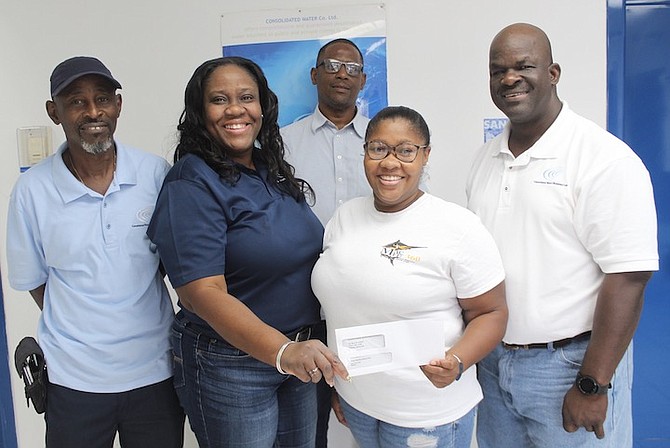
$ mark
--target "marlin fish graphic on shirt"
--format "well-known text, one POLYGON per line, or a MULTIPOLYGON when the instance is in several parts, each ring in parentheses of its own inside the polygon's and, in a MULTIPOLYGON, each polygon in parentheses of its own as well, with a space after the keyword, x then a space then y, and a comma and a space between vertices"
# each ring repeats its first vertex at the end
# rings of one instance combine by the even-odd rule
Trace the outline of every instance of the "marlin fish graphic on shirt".
POLYGON ((383 246, 380 255, 388 259, 393 266, 395 261, 399 261, 407 263, 416 263, 420 261, 420 257, 418 256, 408 254, 407 252, 413 249, 424 248, 420 246, 411 246, 398 240, 397 241, 383 246))

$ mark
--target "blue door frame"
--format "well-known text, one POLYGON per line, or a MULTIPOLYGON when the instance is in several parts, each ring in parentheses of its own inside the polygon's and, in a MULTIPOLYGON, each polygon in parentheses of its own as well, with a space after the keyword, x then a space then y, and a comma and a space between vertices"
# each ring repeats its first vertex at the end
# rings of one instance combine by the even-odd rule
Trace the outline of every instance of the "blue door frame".
POLYGON ((8 448, 17 448, 17 443, 14 412, 13 411, 13 403, 10 376, 8 347, 7 343, 3 295, 2 290, 2 284, 0 278, 0 362, 0 392, 0 446, 8 448))
POLYGON ((635 339, 635 378, 633 386, 634 447, 639 448, 670 447, 670 396, 667 391, 667 380, 670 375, 670 306, 667 301, 670 284, 670 271, 664 269, 666 260, 670 257, 670 0, 608 0, 607 32, 608 36, 608 129, 629 144, 644 161, 651 174, 657 208, 659 247, 661 270, 654 274, 646 289, 645 305, 635 339))

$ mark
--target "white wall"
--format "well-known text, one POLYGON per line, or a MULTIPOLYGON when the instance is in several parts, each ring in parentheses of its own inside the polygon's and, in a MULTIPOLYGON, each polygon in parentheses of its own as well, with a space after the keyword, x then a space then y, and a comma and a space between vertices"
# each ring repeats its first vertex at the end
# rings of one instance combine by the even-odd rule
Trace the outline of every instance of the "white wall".
MULTIPOLYGON (((234 5, 226 1, 200 0, 196 2, 119 0, 102 4, 69 0, 34 0, 27 2, 3 1, 0 19, 0 85, 2 89, 0 123, 0 256, 10 358, 16 344, 24 335, 35 334, 38 311, 28 294, 10 290, 6 276, 5 227, 8 198, 18 172, 16 128, 34 125, 52 125, 43 108, 49 95, 48 78, 54 66, 65 58, 78 54, 95 55, 105 62, 123 85, 123 110, 116 136, 121 141, 171 158, 177 120, 181 111, 184 87, 195 67, 205 60, 221 54, 219 19, 221 13, 249 9, 272 9, 279 3, 274 0, 251 0, 234 5)), ((552 39, 555 60, 563 67, 558 96, 568 101, 573 109, 605 126, 606 117, 606 0, 474 0, 458 2, 439 0, 387 0, 387 14, 389 103, 411 106, 423 114, 432 130, 431 191, 436 195, 464 204, 463 184, 473 151, 483 142, 482 118, 501 116, 488 96, 487 63, 489 42, 499 29, 512 22, 527 21, 542 27, 552 39)), ((27 408, 18 376, 12 373, 19 448, 43 447, 43 419, 27 408)), ((353 1, 283 0, 280 7, 357 3, 353 1)), ((339 448, 351 445, 339 431, 332 446, 339 448)), ((53 125, 54 146, 64 140, 61 130, 53 125)), ((186 446, 197 446, 192 436, 186 446)))

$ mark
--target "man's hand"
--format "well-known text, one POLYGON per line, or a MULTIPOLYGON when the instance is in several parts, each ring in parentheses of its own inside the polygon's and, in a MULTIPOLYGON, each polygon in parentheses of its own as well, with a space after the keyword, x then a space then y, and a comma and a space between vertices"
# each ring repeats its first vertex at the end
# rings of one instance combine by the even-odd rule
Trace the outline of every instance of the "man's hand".
POLYGON ((603 425, 605 420, 608 403, 608 395, 584 395, 573 385, 568 391, 564 399, 562 411, 563 419, 563 426, 566 431, 571 433, 577 431, 580 427, 584 427, 588 432, 594 432, 597 439, 603 439, 605 436, 603 425))

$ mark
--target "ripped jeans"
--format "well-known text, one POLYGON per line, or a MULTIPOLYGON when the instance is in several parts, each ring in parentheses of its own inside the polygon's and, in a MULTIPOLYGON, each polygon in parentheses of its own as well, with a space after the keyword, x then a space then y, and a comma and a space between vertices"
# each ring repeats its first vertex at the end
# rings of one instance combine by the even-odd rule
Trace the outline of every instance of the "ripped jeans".
POLYGON ((435 427, 423 428, 410 428, 393 425, 376 419, 353 408, 340 397, 341 406, 347 420, 348 426, 360 448, 398 448, 402 447, 413 448, 467 448, 471 446, 476 407, 456 421, 435 427))

